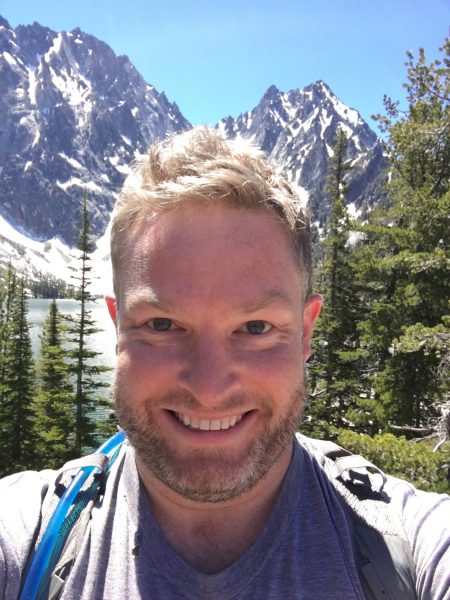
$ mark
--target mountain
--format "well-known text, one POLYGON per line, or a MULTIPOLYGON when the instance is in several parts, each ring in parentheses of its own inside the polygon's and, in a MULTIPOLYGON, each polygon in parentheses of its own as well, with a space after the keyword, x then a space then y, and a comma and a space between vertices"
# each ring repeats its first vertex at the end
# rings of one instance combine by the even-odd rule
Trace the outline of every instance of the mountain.
POLYGON ((126 56, 116 56, 107 44, 77 29, 70 32, 55 32, 36 23, 12 29, 7 21, 0 17, 0 214, 19 230, 38 240, 43 240, 57 236, 68 245, 74 245, 78 237, 80 203, 86 191, 94 234, 99 237, 105 230, 117 193, 133 159, 145 151, 151 141, 173 131, 179 131, 190 127, 175 103, 170 103, 164 94, 145 82, 126 56))
POLYGON ((252 110, 242 114, 235 119, 229 117, 220 121, 217 126, 226 135, 232 138, 238 136, 251 140, 262 148, 278 165, 303 198, 308 201, 314 217, 320 225, 324 225, 328 212, 329 204, 323 190, 324 181, 328 166, 337 129, 342 128, 349 139, 348 152, 352 165, 349 182, 348 201, 361 214, 371 207, 382 195, 383 171, 386 166, 381 141, 356 110, 349 108, 337 98, 323 81, 318 81, 304 88, 283 92, 271 85, 257 106, 252 110))
MULTIPOLYGON (((101 272, 105 271, 106 251, 104 241, 112 207, 132 161, 146 150, 152 140, 191 127, 176 105, 144 80, 126 56, 117 56, 107 44, 77 29, 70 32, 55 32, 37 23, 13 28, 0 16, 0 217, 0 263, 7 261, 9 256, 32 276, 39 277, 39 270, 62 275, 72 263, 71 250, 78 238, 80 204, 86 192, 94 236, 100 240, 101 272)), ((354 213, 362 215, 383 195, 385 161, 380 140, 358 113, 341 102, 323 81, 318 81, 304 88, 283 92, 271 85, 254 109, 235 118, 222 119, 216 126, 229 137, 242 136, 258 144, 278 165, 312 209, 314 218, 320 228, 325 222, 330 204, 323 187, 337 128, 342 127, 349 137, 349 153, 352 163, 348 200, 354 213)))

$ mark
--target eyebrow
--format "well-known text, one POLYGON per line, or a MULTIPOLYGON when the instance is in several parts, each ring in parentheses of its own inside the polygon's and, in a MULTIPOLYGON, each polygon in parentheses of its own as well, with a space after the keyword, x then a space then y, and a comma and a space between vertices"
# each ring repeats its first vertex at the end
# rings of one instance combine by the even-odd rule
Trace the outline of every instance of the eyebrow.
POLYGON ((249 313, 256 312, 274 304, 282 304, 288 307, 288 308, 292 308, 293 303, 291 299, 285 294, 279 290, 272 290, 262 298, 255 301, 244 304, 241 308, 244 313, 249 313))
POLYGON ((172 303, 166 302, 162 302, 158 297, 156 293, 151 289, 146 289, 144 290, 140 290, 134 294, 121 304, 121 309, 122 307, 126 310, 129 310, 137 306, 142 305, 151 306, 159 309, 163 311, 167 311, 173 307, 172 303))
MULTIPOLYGON (((165 312, 173 311, 182 306, 178 303, 173 303, 159 300, 156 293, 150 289, 138 291, 122 305, 127 310, 140 305, 150 306, 165 312)), ((271 290, 260 299, 237 306, 236 309, 245 314, 257 312, 274 304, 280 304, 284 305, 288 308, 292 308, 293 304, 291 299, 285 294, 279 290, 271 290)))

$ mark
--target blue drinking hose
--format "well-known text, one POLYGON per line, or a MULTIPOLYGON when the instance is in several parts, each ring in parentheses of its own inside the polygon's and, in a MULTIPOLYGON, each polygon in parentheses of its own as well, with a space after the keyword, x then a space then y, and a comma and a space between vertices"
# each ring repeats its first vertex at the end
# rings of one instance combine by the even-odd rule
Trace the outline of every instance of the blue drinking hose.
MULTIPOLYGON (((83 466, 63 494, 49 522, 45 532, 37 548, 28 572, 20 595, 19 600, 36 600, 43 579, 49 568, 53 550, 58 540, 58 536, 69 511, 84 484, 94 470, 98 470, 98 466, 83 466)), ((108 455, 110 459, 107 468, 108 472, 118 454, 120 446, 125 439, 125 433, 120 431, 99 447, 96 453, 101 454, 108 455)))

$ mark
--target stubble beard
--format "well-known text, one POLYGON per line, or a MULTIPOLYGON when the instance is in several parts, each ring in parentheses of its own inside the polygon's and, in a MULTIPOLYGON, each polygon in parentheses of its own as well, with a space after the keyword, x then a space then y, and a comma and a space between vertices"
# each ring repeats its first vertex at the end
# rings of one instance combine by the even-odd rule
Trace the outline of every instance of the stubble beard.
MULTIPOLYGON (((238 456, 225 456, 219 448, 208 451, 196 449, 180 454, 172 448, 169 441, 162 438, 155 417, 156 408, 164 406, 171 406, 183 413, 183 409, 195 407, 198 403, 194 397, 185 393, 171 393, 144 401, 143 406, 138 415, 133 409, 133 404, 116 380, 114 387, 116 409, 119 421, 139 459, 157 478, 171 489, 185 498, 195 501, 213 503, 223 502, 238 497, 253 488, 266 474, 292 442, 295 432, 298 428, 301 418, 305 394, 303 384, 298 388, 292 396, 285 412, 275 424, 271 424, 273 416, 273 404, 269 398, 261 397, 252 399, 266 425, 258 436, 250 440, 244 451, 238 456)), ((227 410, 248 406, 248 399, 241 395, 235 395, 226 401, 227 410)))

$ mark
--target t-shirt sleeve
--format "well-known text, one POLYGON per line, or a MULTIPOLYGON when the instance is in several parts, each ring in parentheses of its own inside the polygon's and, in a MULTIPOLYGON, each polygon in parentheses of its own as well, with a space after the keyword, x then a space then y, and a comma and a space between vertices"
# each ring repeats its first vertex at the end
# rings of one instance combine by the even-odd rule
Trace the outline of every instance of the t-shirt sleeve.
POLYGON ((395 502, 399 502, 404 526, 410 545, 416 573, 416 587, 419 600, 450 600, 450 496, 443 494, 428 493, 420 491, 405 483, 397 480, 392 492, 392 497, 395 502))
POLYGON ((9 476, 0 481, 0 598, 7 600, 16 599, 19 593, 21 576, 37 530, 40 520, 42 501, 48 488, 48 483, 54 476, 50 470, 41 472, 25 472, 9 476))

